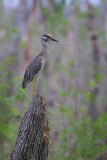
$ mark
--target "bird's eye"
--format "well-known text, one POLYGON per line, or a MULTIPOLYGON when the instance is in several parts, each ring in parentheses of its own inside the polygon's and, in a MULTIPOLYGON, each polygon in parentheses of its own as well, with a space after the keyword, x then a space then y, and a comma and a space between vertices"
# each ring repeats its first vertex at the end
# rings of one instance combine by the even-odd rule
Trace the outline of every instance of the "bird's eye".
POLYGON ((44 39, 44 41, 48 42, 48 39, 44 39))
POLYGON ((42 37, 42 39, 46 42, 48 42, 48 38, 46 37, 42 37))

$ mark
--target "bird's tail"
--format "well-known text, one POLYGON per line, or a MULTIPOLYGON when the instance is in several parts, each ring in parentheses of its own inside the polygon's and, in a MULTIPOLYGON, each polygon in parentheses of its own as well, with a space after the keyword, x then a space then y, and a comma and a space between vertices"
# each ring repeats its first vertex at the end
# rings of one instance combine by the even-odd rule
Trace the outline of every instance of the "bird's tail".
POLYGON ((26 87, 26 83, 25 79, 23 79, 22 86, 23 89, 27 88, 26 87))

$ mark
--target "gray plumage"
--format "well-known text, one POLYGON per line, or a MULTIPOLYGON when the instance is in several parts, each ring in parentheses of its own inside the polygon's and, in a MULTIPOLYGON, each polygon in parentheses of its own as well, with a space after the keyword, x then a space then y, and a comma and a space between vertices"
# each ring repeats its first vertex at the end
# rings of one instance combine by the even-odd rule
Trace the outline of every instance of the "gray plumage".
POLYGON ((57 40, 50 35, 48 34, 44 35, 43 35, 41 39, 42 48, 40 52, 34 56, 34 57, 30 62, 27 67, 25 71, 24 78, 22 83, 22 87, 24 90, 29 82, 33 81, 33 78, 36 82, 36 79, 40 72, 44 66, 46 60, 47 54, 47 49, 48 49, 47 45, 50 40, 58 42, 58 40, 57 40))
POLYGON ((33 58, 27 67, 25 73, 24 78, 22 84, 22 88, 25 89, 28 83, 32 81, 34 77, 36 78, 37 77, 39 73, 42 68, 42 63, 43 59, 42 61, 43 57, 42 55, 37 55, 37 56, 33 58))

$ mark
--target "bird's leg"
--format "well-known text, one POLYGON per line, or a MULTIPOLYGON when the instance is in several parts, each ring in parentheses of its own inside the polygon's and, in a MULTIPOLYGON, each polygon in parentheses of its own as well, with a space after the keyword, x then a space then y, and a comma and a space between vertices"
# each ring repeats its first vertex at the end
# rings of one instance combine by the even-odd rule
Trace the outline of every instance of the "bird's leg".
POLYGON ((33 91, 34 89, 33 93, 35 96, 36 92, 36 79, 34 77, 34 86, 33 91))
POLYGON ((34 78, 32 82, 33 88, 33 97, 36 93, 36 79, 34 78))

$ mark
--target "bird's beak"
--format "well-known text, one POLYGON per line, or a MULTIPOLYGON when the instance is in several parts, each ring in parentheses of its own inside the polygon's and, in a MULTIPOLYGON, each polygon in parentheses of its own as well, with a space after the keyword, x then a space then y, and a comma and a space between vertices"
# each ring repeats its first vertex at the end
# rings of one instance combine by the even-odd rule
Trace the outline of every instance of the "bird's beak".
POLYGON ((53 37, 51 37, 50 40, 54 41, 59 42, 58 40, 53 37))

